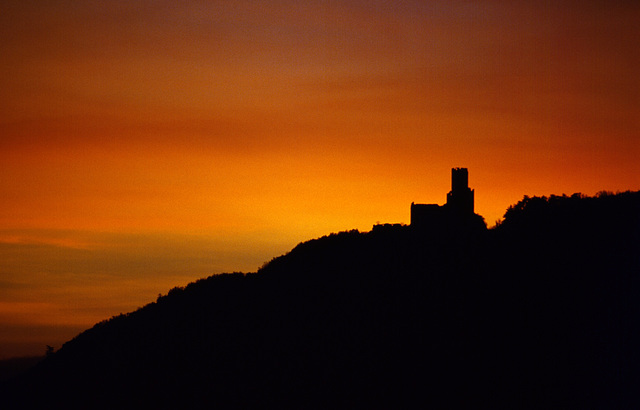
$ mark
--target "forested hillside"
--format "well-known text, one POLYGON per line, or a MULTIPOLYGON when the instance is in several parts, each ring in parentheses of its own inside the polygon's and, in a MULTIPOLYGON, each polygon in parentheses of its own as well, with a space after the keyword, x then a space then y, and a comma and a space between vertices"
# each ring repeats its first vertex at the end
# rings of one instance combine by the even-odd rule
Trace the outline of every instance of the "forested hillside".
POLYGON ((364 407, 387 408, 437 406, 496 407, 637 408, 640 331, 640 192, 527 198, 508 209, 502 223, 488 231, 479 217, 450 229, 432 231, 397 225, 376 226, 371 232, 346 231, 300 244, 287 254, 273 259, 255 273, 216 275, 173 290, 139 310, 100 323, 70 341, 26 375, 2 386, 9 403, 95 408, 152 407, 294 407, 301 408, 364 407))

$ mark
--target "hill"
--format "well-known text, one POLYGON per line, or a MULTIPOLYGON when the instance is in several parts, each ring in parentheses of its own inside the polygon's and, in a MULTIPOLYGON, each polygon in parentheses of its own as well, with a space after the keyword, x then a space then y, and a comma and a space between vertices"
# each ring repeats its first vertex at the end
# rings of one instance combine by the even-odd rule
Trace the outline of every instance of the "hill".
POLYGON ((26 357, 22 357, 6 359, 0 360, 0 383, 14 378, 23 373, 26 373, 29 369, 33 367, 39 362, 44 359, 44 357, 38 356, 30 356, 26 357))
POLYGON ((100 323, 70 341, 25 376, 3 385, 4 393, 15 405, 94 408, 175 407, 296 407, 300 408, 444 406, 449 407, 531 407, 612 408, 636 407, 640 340, 640 191, 614 195, 527 197, 507 210, 503 223, 489 231, 477 220, 448 229, 433 231, 398 225, 377 226, 370 232, 344 232, 305 242, 251 274, 236 273, 213 276, 174 290, 138 310, 100 323))

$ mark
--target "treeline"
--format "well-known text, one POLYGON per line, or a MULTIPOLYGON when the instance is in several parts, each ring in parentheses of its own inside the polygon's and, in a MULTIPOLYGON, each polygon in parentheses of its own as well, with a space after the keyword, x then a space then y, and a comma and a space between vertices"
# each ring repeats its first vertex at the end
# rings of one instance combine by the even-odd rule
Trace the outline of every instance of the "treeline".
POLYGON ((215 275, 169 292, 143 308, 96 325, 63 346, 26 376, 4 386, 8 396, 20 403, 92 407, 296 407, 300 408, 357 407, 504 407, 637 408, 637 387, 640 304, 640 192, 627 193, 526 198, 508 209, 501 225, 488 231, 480 217, 451 229, 425 230, 403 225, 379 225, 370 232, 347 231, 302 243, 283 256, 272 259, 255 273, 215 275))

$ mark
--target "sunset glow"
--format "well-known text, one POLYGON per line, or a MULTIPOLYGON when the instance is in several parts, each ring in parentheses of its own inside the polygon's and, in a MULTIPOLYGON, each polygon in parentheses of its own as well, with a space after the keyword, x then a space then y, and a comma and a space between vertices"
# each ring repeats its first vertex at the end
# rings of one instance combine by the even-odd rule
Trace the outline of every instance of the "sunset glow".
POLYGON ((623 1, 560 2, 547 5, 522 1, 437 2, 413 1, 227 1, 53 2, 9 1, 0 6, 0 227, 0 358, 43 353, 47 344, 58 346, 92 324, 151 302, 160 293, 214 273, 252 270, 303 241, 334 232, 352 229, 368 230, 376 223, 409 223, 409 203, 445 203, 452 166, 469 168, 469 184, 475 191, 475 210, 492 226, 522 196, 640 189, 640 27, 640 5, 623 1))

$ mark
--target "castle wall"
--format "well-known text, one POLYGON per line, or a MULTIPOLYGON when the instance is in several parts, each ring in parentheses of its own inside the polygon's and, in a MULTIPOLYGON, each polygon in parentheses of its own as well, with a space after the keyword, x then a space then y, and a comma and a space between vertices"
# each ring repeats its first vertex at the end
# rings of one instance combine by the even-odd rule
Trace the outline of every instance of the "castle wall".
POLYGON ((417 204, 411 203, 411 226, 421 226, 425 227, 433 225, 436 221, 441 219, 443 215, 443 211, 442 207, 436 204, 417 204))

